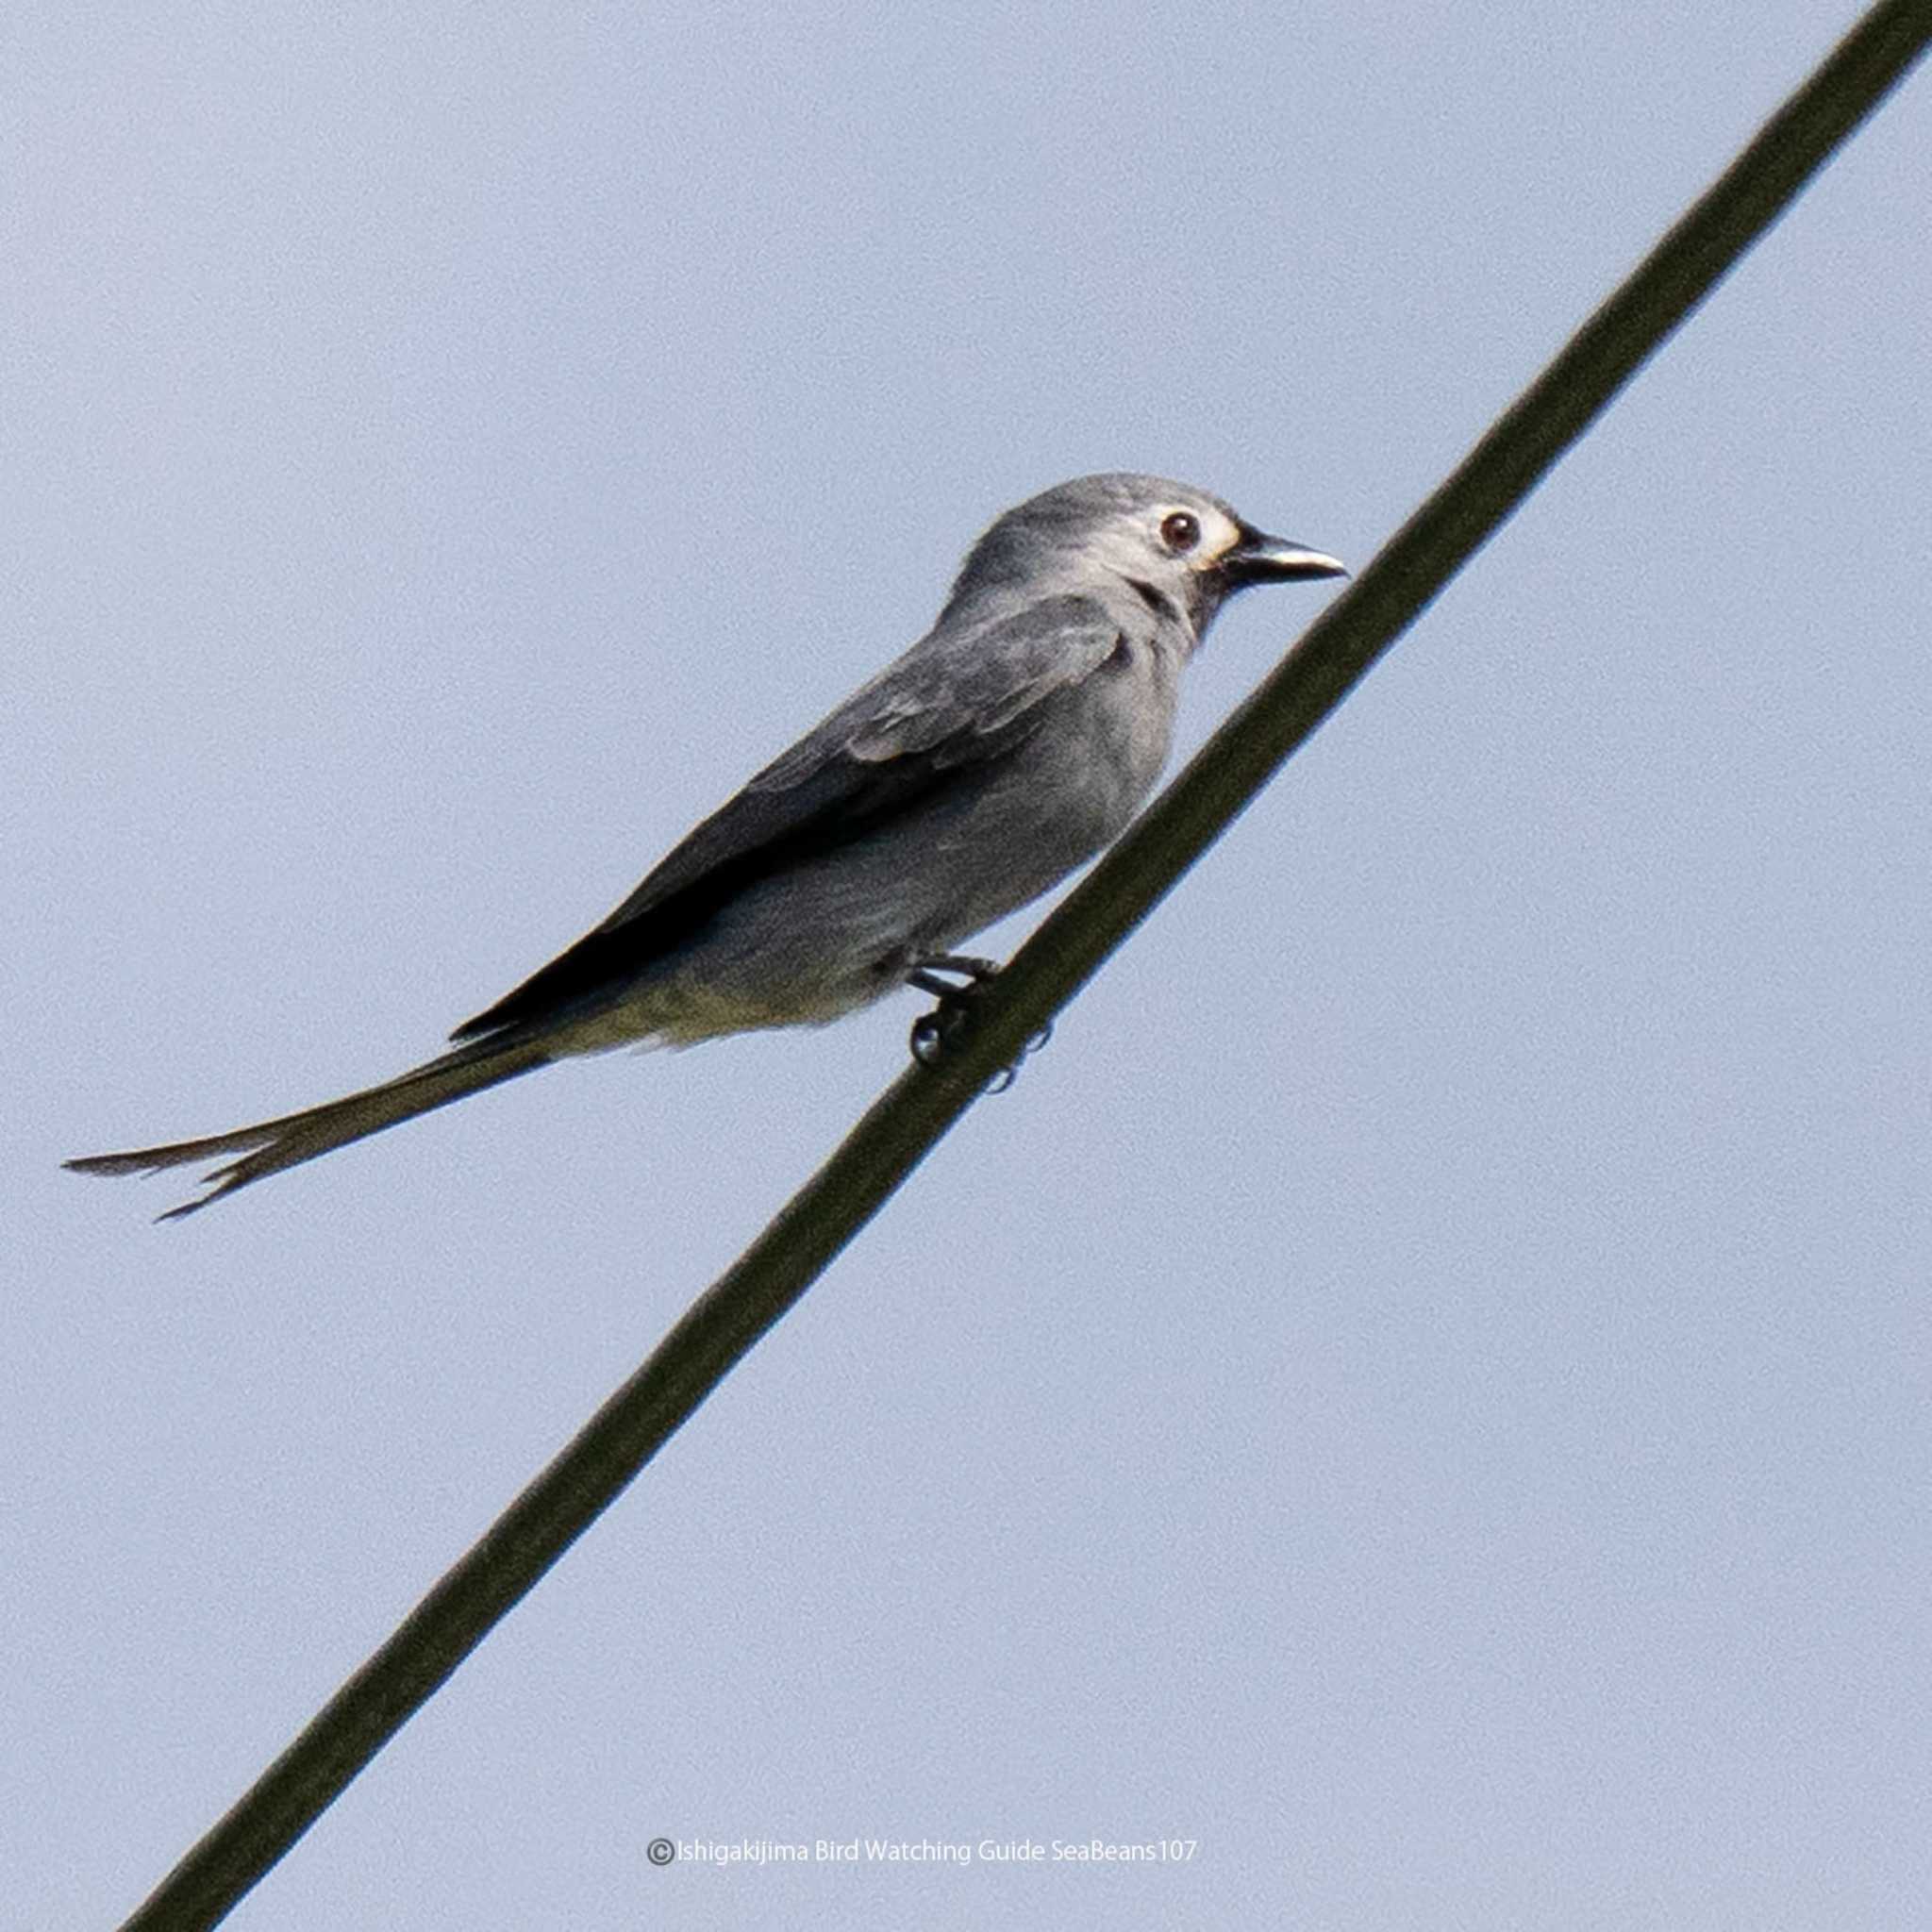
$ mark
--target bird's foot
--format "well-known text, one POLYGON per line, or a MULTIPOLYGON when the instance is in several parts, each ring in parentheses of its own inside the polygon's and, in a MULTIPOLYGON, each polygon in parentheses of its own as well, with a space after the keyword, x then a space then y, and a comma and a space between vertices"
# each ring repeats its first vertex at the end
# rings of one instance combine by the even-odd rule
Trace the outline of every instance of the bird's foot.
MULTIPOLYGON (((921 958, 907 976, 908 984, 935 995, 938 1005, 912 1024, 909 1044, 913 1058, 923 1066, 935 1067, 973 1030, 974 1003, 999 971, 998 962, 971 956, 937 955, 921 958), (959 975, 960 983, 955 984, 942 974, 959 975)), ((1003 1092, 1012 1085, 1020 1069, 1018 1061, 996 1074, 986 1090, 990 1093, 1003 1092)), ((1050 1024, 1025 1042, 1019 1057, 1023 1060, 1047 1044, 1053 1029, 1050 1024)))

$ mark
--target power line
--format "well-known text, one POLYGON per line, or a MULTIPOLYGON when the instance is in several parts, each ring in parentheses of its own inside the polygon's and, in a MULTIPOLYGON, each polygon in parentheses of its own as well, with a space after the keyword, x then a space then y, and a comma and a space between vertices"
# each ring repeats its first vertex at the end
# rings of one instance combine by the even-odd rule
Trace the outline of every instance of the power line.
POLYGON ((128 1919, 122 1932, 186 1932, 217 1924, 596 1517, 880 1208, 983 1088, 1093 973, 1541 478, 1651 354, 1785 209, 1819 167, 1900 80, 1932 40, 1932 0, 1885 0, 1874 6, 1510 408, 999 975, 971 1035, 939 1069, 908 1068, 735 1265, 697 1300, 649 1357, 128 1919))

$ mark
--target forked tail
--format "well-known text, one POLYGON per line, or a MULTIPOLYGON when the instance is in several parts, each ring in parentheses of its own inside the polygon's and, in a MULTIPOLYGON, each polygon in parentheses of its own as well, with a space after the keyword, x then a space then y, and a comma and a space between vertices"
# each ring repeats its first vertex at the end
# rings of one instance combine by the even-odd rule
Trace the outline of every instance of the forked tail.
POLYGON ((179 1219, 246 1185, 545 1064, 549 1056, 530 1041, 497 1041, 466 1045, 387 1082, 323 1105, 216 1136, 126 1152, 69 1159, 63 1165, 79 1173, 109 1175, 145 1174, 226 1153, 242 1157, 202 1176, 212 1191, 165 1212, 159 1220, 179 1219))

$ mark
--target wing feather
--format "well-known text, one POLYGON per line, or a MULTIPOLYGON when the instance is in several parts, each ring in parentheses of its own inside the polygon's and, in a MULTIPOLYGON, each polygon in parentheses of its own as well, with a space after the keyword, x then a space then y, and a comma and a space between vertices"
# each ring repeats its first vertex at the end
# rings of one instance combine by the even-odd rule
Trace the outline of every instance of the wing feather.
POLYGON ((738 894, 776 873, 857 841, 1023 740, 1038 724, 1043 700, 1092 675, 1120 641, 1119 625, 1098 603, 1064 595, 988 623, 977 633, 934 632, 852 696, 682 841, 603 924, 451 1036, 460 1041, 541 1020, 622 985, 694 936, 738 894))

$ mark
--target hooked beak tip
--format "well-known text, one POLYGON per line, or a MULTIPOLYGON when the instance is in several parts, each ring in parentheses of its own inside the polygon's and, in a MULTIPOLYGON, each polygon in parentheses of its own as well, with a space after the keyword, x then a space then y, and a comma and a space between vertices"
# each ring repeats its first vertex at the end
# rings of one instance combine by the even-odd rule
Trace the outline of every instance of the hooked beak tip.
POLYGON ((1346 566, 1333 557, 1298 542, 1249 529, 1243 531, 1241 542, 1224 558, 1224 565, 1237 584, 1310 580, 1349 575, 1346 566))

